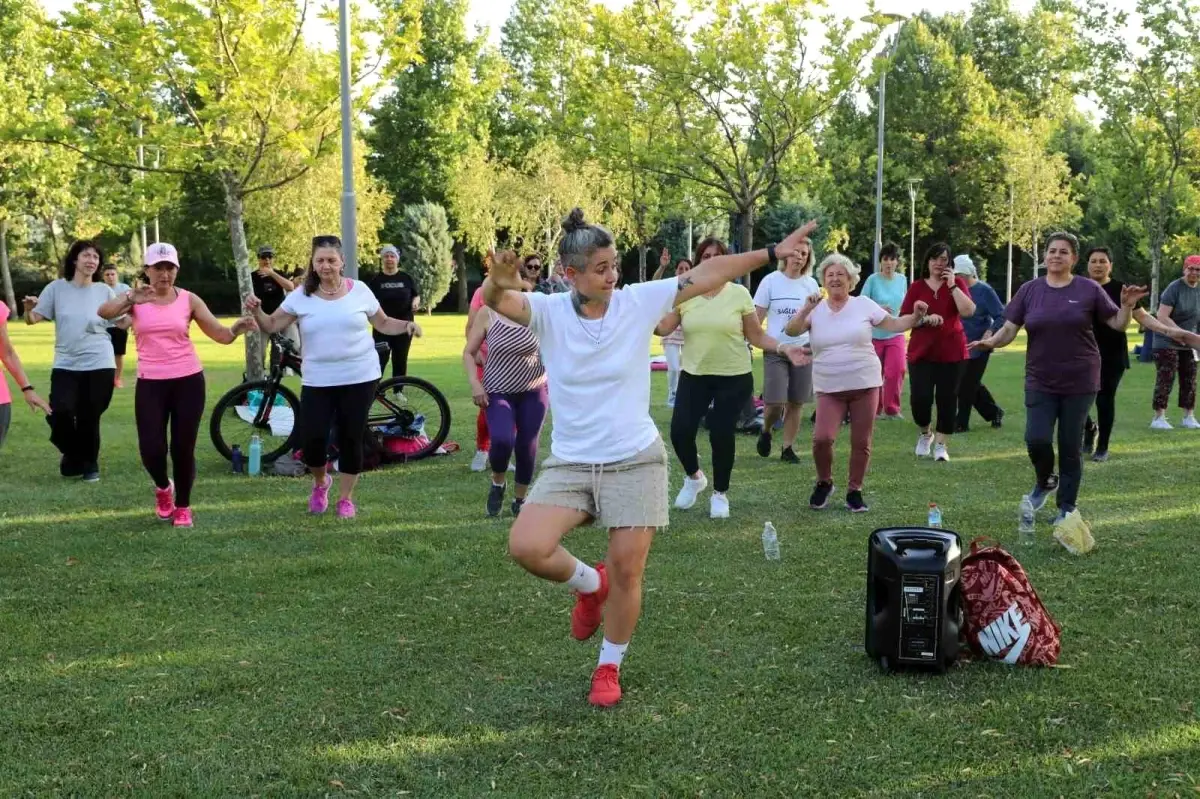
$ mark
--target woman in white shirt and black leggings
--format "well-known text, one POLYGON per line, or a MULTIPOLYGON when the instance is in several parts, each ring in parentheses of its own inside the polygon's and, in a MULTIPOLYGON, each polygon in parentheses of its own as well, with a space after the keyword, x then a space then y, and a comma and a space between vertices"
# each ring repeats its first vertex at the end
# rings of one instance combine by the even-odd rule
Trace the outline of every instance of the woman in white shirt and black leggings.
POLYGON ((610 232, 587 222, 576 208, 564 222, 559 254, 573 288, 569 294, 525 293, 514 260, 496 261, 483 285, 483 300, 493 310, 537 333, 550 385, 549 394, 553 420, 551 452, 510 532, 509 553, 528 571, 544 579, 567 584, 579 594, 571 618, 571 633, 577 640, 588 640, 605 621, 605 633, 598 665, 592 676, 589 703, 608 707, 620 701, 619 666, 640 614, 642 575, 654 532, 668 524, 667 451, 649 412, 650 386, 649 345, 658 322, 674 307, 787 255, 816 227, 812 222, 773 248, 709 259, 681 277, 635 284, 616 291, 621 263, 610 232), (561 547, 562 538, 573 529, 594 521, 609 530, 607 562, 592 569, 561 547))
POLYGON ((362 282, 345 279, 341 240, 335 236, 314 237, 311 262, 302 287, 292 291, 269 317, 262 312, 260 299, 251 294, 244 303, 264 332, 274 334, 297 322, 303 339, 300 437, 304 460, 315 479, 308 510, 315 515, 326 512, 332 480, 327 474, 327 446, 331 427, 336 423, 340 488, 336 511, 338 518, 354 518, 356 511, 351 495, 363 463, 363 435, 381 368, 369 326, 388 336, 406 334, 421 336, 420 328, 413 322, 394 319, 385 314, 369 288, 362 282))

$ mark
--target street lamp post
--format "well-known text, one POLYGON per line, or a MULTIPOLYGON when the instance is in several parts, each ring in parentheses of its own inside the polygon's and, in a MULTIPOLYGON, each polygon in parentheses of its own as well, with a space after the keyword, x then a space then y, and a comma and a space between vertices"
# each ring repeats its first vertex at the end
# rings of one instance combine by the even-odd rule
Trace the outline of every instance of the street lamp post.
POLYGON ((879 15, 864 20, 873 22, 878 21, 879 16, 892 22, 901 22, 901 28, 897 30, 886 56, 887 61, 881 69, 878 96, 877 166, 876 183, 876 226, 873 259, 873 271, 879 271, 879 256, 882 246, 882 209, 884 142, 886 83, 888 68, 898 46, 900 35, 905 17, 898 15, 879 15))
POLYGON ((346 277, 358 278, 356 222, 356 200, 353 175, 353 150, 352 93, 350 66, 350 22, 348 0, 339 0, 339 45, 341 94, 342 159, 343 192, 341 206, 341 228, 346 277))
POLYGON ((1008 240, 1008 250, 1006 302, 1011 302, 1012 296, 1013 264, 1013 246, 1014 224, 1014 186, 1010 181, 1009 186, 1009 196, 1010 214, 1008 240))

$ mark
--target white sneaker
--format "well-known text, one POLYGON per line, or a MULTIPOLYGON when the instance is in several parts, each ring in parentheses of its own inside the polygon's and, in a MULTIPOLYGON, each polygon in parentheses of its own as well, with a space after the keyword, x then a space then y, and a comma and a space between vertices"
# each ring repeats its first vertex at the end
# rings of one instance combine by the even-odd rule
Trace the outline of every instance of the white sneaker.
POLYGON ((1168 420, 1167 420, 1165 416, 1156 416, 1150 425, 1150 428, 1154 430, 1170 430, 1174 428, 1168 420))
POLYGON ((697 480, 690 477, 685 477, 684 483, 675 500, 674 506, 679 509, 689 509, 694 506, 700 492, 707 488, 708 482, 706 477, 702 472, 700 476, 697 480))
POLYGON ((1200 421, 1198 421, 1193 414, 1189 414, 1183 418, 1181 425, 1183 428, 1190 429, 1200 429, 1200 421))
POLYGON ((516 469, 515 464, 514 462, 510 462, 510 463, 507 470, 509 472, 514 472, 515 474, 516 469))
POLYGON ((935 461, 946 462, 950 461, 946 445, 942 443, 937 443, 933 449, 933 456, 935 461))
POLYGON ((710 518, 715 519, 724 519, 729 518, 730 514, 729 502, 726 494, 714 492, 710 498, 710 518))
POLYGON ((933 440, 933 435, 923 434, 919 436, 915 451, 916 457, 929 457, 933 440))
POLYGON ((476 472, 482 472, 488 467, 488 451, 477 450, 470 466, 471 471, 476 472))

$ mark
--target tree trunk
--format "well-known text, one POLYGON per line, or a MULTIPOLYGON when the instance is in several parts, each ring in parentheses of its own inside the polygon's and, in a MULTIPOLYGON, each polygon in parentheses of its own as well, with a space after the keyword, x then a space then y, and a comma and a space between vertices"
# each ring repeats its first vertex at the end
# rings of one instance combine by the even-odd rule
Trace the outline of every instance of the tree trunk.
POLYGON ((4 298, 11 315, 15 319, 18 312, 15 294, 11 276, 8 258, 7 243, 8 219, 0 219, 0 275, 3 281, 4 298))
POLYGON ((467 313, 469 309, 469 291, 466 265, 465 260, 465 249, 461 242, 455 241, 453 251, 456 264, 457 294, 457 309, 459 313, 467 313))
MULTIPOLYGON (((243 301, 253 292, 244 223, 244 205, 240 187, 234 174, 228 170, 221 174, 225 198, 226 214, 231 240, 240 296, 243 301)), ((255 380, 263 379, 264 374, 263 361, 265 334, 245 335, 246 379, 255 380)))
POLYGON ((738 233, 741 253, 750 252, 753 248, 754 209, 751 207, 740 211, 741 220, 740 230, 738 233))
POLYGON ((644 283, 647 279, 647 245, 643 242, 638 245, 638 260, 639 282, 644 283))
POLYGON ((1149 304, 1151 314, 1156 313, 1159 302, 1160 272, 1162 247, 1162 238, 1157 235, 1152 235, 1150 245, 1151 267, 1151 282, 1149 304))

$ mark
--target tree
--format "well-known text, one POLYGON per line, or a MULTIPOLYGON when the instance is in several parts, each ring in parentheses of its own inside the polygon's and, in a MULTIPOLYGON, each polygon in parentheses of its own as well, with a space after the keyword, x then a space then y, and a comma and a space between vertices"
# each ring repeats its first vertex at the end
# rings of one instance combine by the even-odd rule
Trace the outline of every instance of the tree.
POLYGON ((639 155, 638 167, 667 177, 708 187, 742 222, 737 234, 740 250, 752 247, 755 210, 779 180, 780 165, 796 142, 810 134, 836 101, 854 86, 877 29, 853 37, 851 21, 824 18, 825 42, 818 59, 808 34, 817 21, 809 0, 735 0, 731 2, 693 1, 686 13, 677 14, 671 5, 648 0, 636 0, 620 14, 598 17, 607 22, 605 40, 613 49, 610 57, 627 66, 625 92, 635 97, 627 123, 660 128, 671 135, 656 136, 639 155), (667 109, 669 124, 658 121, 661 109, 667 109))
MULTIPOLYGON (((256 245, 269 244, 276 249, 277 260, 284 263, 307 264, 313 235, 340 231, 341 147, 337 145, 313 164, 312 168, 299 178, 269 193, 256 193, 246 200, 245 223, 256 245)), ((379 181, 367 174, 364 148, 361 143, 354 150, 354 174, 357 203, 358 254, 360 263, 370 263, 377 258, 379 234, 392 199, 379 181)))
POLYGON ((405 207, 402 214, 398 243, 402 253, 402 263, 419 287, 424 307, 429 312, 443 299, 448 292, 454 272, 451 241, 445 211, 441 206, 431 203, 422 203, 405 207))
MULTIPOLYGON (((338 131, 339 72, 335 55, 308 48, 301 35, 311 9, 292 0, 135 0, 95 0, 64 13, 56 27, 51 49, 56 93, 66 101, 69 124, 31 133, 28 138, 57 144, 126 174, 133 170, 179 176, 205 175, 220 185, 240 290, 244 297, 252 291, 244 222, 246 198, 277 189, 305 175, 333 147, 338 131), (160 147, 167 158, 161 167, 140 169, 132 157, 141 129, 145 143, 160 147)), ((354 74, 360 77, 380 66, 378 60, 368 66, 361 32, 378 32, 391 63, 404 62, 411 53, 415 29, 411 9, 401 1, 381 8, 379 17, 369 23, 354 19, 354 74)), ((246 337, 247 372, 259 376, 263 361, 258 337, 246 337)), ((359 91, 358 104, 370 100, 370 91, 359 91)))
POLYGON ((1083 21, 1083 35, 1089 40, 1090 68, 1086 85, 1107 116, 1101 126, 1102 167, 1093 180, 1109 195, 1109 202, 1120 204, 1118 224, 1137 232, 1147 247, 1151 264, 1151 307, 1157 306, 1163 250, 1172 236, 1181 233, 1182 209, 1192 201, 1200 169, 1200 8, 1194 0, 1138 0, 1136 7, 1141 33, 1134 42, 1126 30, 1133 21, 1126 12, 1114 12, 1101 0, 1092 0, 1083 21))

